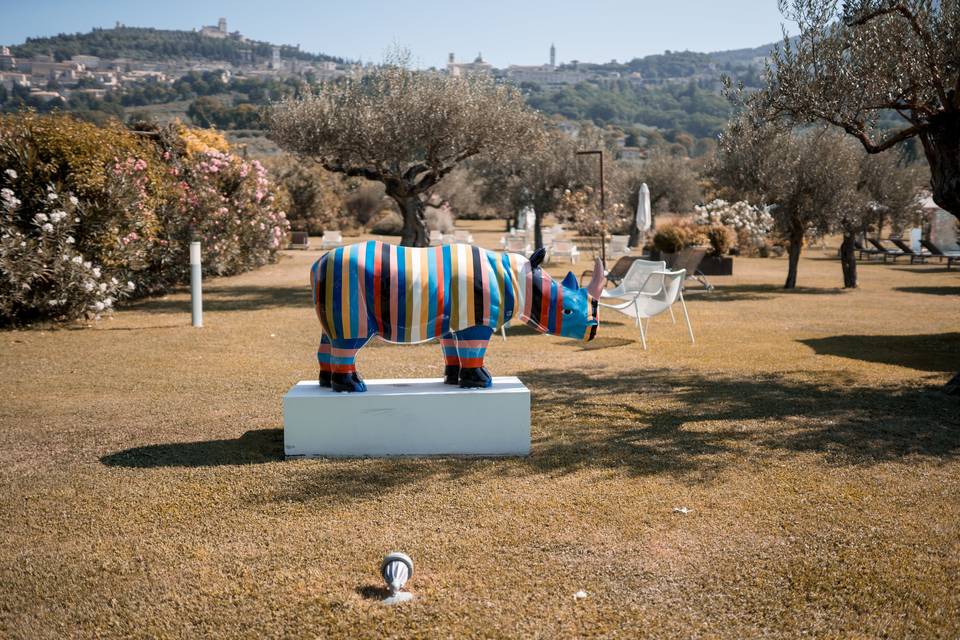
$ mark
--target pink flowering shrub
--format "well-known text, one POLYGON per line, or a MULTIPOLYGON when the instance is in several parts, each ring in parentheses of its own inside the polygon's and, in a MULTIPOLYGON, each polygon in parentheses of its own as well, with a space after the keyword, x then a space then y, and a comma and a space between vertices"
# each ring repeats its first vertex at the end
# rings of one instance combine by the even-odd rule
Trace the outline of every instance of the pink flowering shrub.
POLYGON ((174 189, 174 196, 162 213, 162 222, 166 230, 164 263, 178 266, 185 276, 189 267, 187 257, 190 239, 201 239, 204 272, 213 275, 229 275, 252 269, 273 261, 289 228, 285 214, 280 208, 275 191, 263 166, 256 160, 249 162, 238 156, 211 148, 201 152, 183 156, 175 172, 177 179, 174 189))
POLYGON ((146 139, 118 126, 98 127, 63 116, 26 114, 0 115, 0 209, 0 326, 45 320, 66 321, 108 313, 117 301, 129 296, 154 294, 189 280, 189 245, 192 240, 201 240, 205 274, 232 275, 273 261, 288 229, 282 199, 259 163, 236 156, 219 134, 171 126, 146 139))

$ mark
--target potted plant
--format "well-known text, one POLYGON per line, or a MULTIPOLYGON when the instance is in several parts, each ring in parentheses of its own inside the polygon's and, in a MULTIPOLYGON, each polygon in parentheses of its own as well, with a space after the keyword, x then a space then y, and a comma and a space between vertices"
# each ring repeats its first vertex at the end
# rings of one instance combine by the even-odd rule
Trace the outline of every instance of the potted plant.
POLYGON ((733 258, 727 255, 734 243, 735 237, 733 231, 723 224, 715 223, 705 228, 705 234, 710 246, 707 253, 700 265, 700 270, 704 275, 719 276, 732 275, 733 269, 733 258))
POLYGON ((700 228, 688 223, 666 224, 658 230, 653 239, 654 248, 660 259, 667 263, 667 267, 672 269, 676 263, 679 255, 686 248, 700 246, 706 244, 706 238, 700 228))

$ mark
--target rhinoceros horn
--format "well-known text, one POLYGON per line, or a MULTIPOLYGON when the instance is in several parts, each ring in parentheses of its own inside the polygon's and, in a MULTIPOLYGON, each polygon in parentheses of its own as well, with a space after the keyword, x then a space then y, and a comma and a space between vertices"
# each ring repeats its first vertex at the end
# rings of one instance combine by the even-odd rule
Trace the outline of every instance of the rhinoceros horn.
POLYGON ((596 259, 592 277, 590 283, 587 287, 588 293, 595 299, 599 299, 604 288, 606 279, 604 273, 604 269, 602 261, 598 258, 596 259))

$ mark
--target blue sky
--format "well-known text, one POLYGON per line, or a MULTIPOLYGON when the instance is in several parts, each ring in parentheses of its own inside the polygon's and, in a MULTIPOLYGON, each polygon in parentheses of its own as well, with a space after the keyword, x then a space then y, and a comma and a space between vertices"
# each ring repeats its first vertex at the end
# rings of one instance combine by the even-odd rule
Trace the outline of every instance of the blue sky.
POLYGON ((111 27, 118 20, 130 26, 188 29, 227 18, 228 28, 258 40, 284 44, 300 44, 302 48, 376 63, 393 44, 410 50, 417 66, 443 66, 448 52, 455 52, 458 59, 471 59, 479 53, 496 66, 545 63, 551 42, 556 43, 558 61, 621 61, 667 50, 709 51, 758 46, 779 39, 782 20, 775 0, 579 0, 528 1, 484 0, 465 2, 353 0, 335 2, 276 0, 240 2, 169 0, 147 2, 110 0, 95 2, 44 0, 0 0, 0 44, 20 43, 27 37, 88 30, 94 26, 111 27))

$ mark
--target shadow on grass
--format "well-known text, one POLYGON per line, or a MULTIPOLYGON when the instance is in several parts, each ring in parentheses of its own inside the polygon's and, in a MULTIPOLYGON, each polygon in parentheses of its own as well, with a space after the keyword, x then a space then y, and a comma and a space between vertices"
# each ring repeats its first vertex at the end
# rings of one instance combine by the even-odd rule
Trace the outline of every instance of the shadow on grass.
POLYGON ((950 333, 919 335, 842 335, 823 338, 801 340, 802 343, 810 347, 820 355, 830 355, 871 362, 907 367, 923 371, 955 372, 960 366, 960 333, 950 333))
POLYGON ((591 341, 587 342, 580 340, 571 340, 560 344, 572 347, 580 351, 591 351, 624 346, 638 342, 640 340, 613 337, 599 336, 591 341))
POLYGON ((906 272, 925 275, 935 273, 957 273, 956 266, 951 267, 946 263, 937 263, 932 261, 927 263, 911 265, 902 263, 897 266, 889 265, 896 271, 906 272))
POLYGON ((786 290, 781 285, 767 284, 718 286, 711 291, 700 290, 692 296, 690 291, 684 291, 687 299, 702 302, 720 302, 769 299, 776 296, 785 295, 789 296, 798 295, 836 295, 844 293, 842 289, 822 288, 810 288, 800 287, 790 290, 786 290))
MULTIPOLYGON (((311 294, 308 287, 231 286, 211 288, 203 292, 203 311, 247 311, 277 307, 298 306, 307 307, 311 306, 311 294)), ((173 299, 169 297, 145 298, 124 308, 149 313, 191 313, 191 302, 189 297, 182 299, 173 299)), ((187 292, 176 292, 182 294, 187 292)))
POLYGON ((390 591, 386 587, 370 585, 366 585, 357 588, 356 591, 362 598, 379 601, 384 599, 390 595, 390 591))
POLYGON ((104 456, 99 461, 107 466, 138 468, 171 467, 201 467, 227 465, 258 464, 284 459, 282 429, 262 429, 245 432, 241 437, 236 439, 203 441, 150 445, 132 448, 104 456))
POLYGON ((831 465, 867 465, 894 460, 908 463, 916 456, 945 459, 960 455, 960 400, 917 386, 879 388, 858 386, 846 376, 822 376, 813 382, 773 374, 740 378, 660 369, 597 375, 557 369, 528 371, 518 374, 531 389, 533 451, 529 457, 500 460, 450 458, 331 461, 299 467, 279 491, 263 499, 346 503, 387 494, 404 487, 494 475, 513 477, 568 474, 582 470, 600 470, 639 476, 670 475, 687 482, 709 482, 723 471, 813 452, 831 465))
POLYGON ((944 296, 960 296, 960 286, 908 286, 906 287, 897 287, 893 289, 900 292, 944 296))

